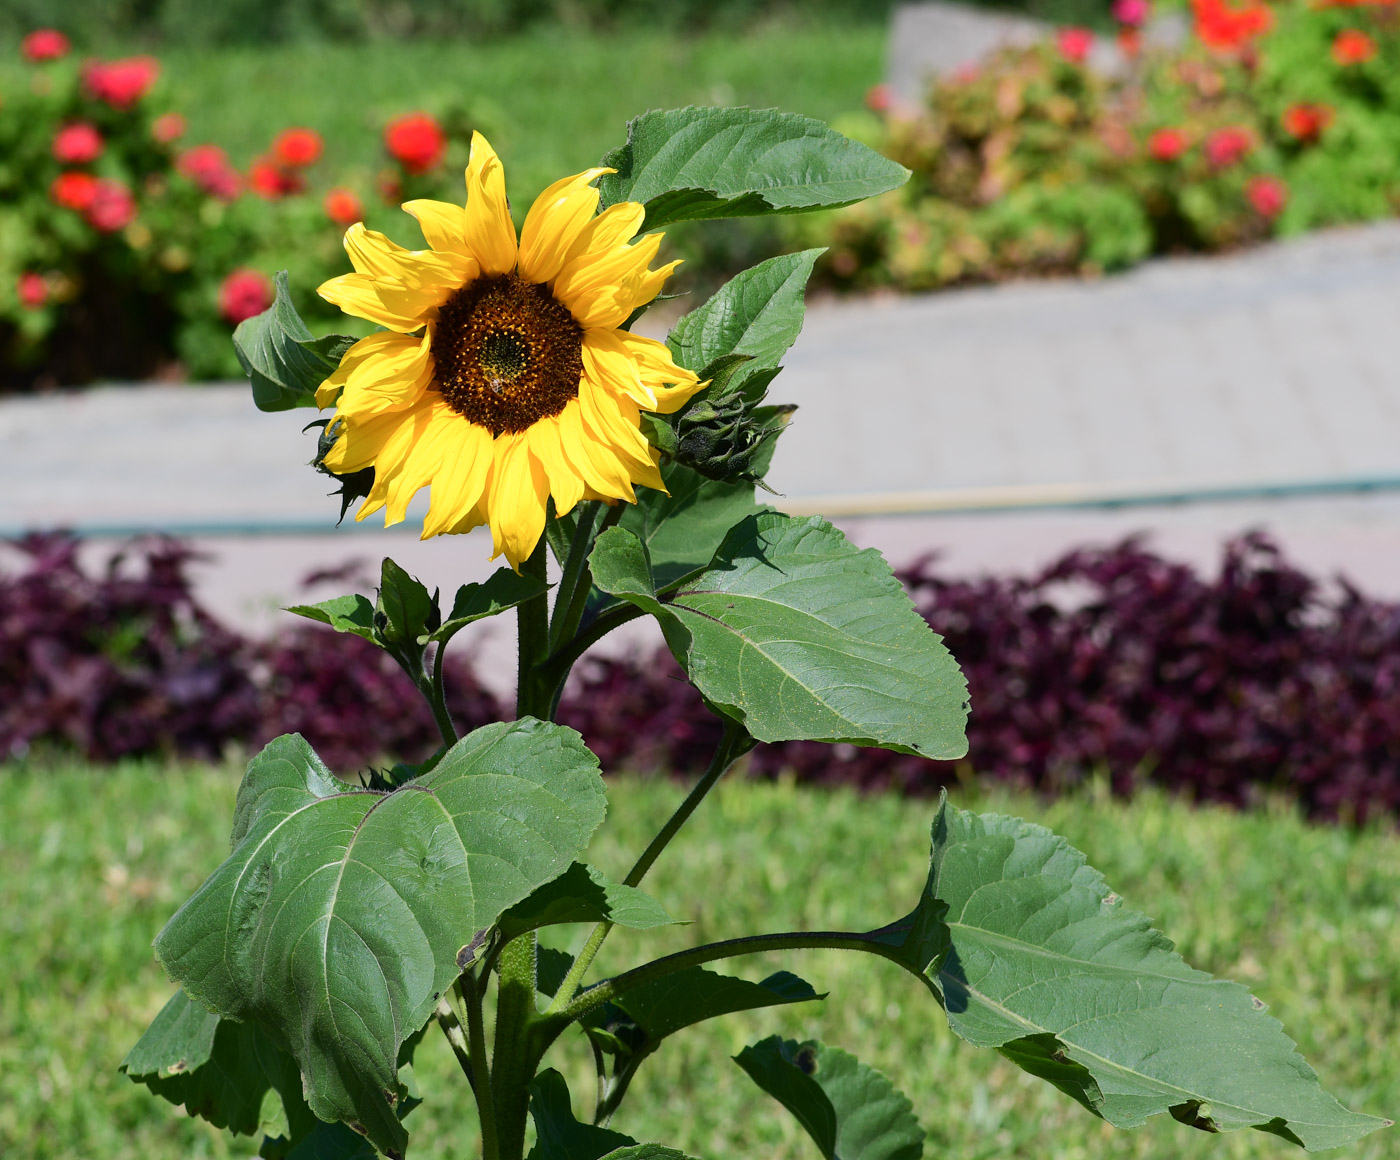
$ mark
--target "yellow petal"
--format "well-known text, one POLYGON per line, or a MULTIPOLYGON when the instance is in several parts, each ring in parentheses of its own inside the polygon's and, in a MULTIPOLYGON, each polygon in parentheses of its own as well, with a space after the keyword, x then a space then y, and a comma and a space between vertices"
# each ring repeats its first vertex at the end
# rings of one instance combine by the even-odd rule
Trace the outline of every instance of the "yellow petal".
POLYGON ((359 341, 347 351, 339 366, 318 391, 318 403, 323 406, 338 400, 339 411, 345 416, 358 417, 403 409, 418 402, 432 380, 433 370, 430 354, 431 334, 427 333, 420 337, 410 337, 392 332, 379 332, 359 341))
POLYGON ((582 409, 578 399, 570 401, 558 418, 563 452, 585 483, 585 487, 608 499, 625 499, 629 502, 635 502, 635 496, 628 473, 616 456, 609 451, 598 436, 585 428, 582 416, 582 409))
POLYGON ((420 490, 431 483, 441 468, 456 429, 453 419, 461 419, 444 401, 419 409, 412 443, 399 468, 393 472, 388 482, 386 494, 386 525, 399 523, 405 519, 409 503, 420 490))
POLYGON ((644 272, 633 286, 633 299, 629 312, 652 301, 661 290, 666 280, 682 262, 682 259, 677 259, 662 267, 644 272))
POLYGON ((579 473, 571 465, 563 453, 558 416, 550 416, 537 421, 527 431, 531 453, 543 466, 549 485, 549 492, 555 502, 556 515, 565 516, 583 497, 584 485, 579 473))
POLYGON ((430 247, 435 251, 454 253, 466 257, 471 256, 465 240, 465 212, 463 206, 427 199, 418 199, 403 204, 401 208, 416 218, 430 247))
POLYGON ((448 284, 419 289, 410 289, 393 279, 350 273, 328 280, 317 289, 320 296, 350 314, 402 333, 414 332, 433 317, 437 308, 457 288, 448 284))
MULTIPOLYGON (((444 452, 442 465, 431 485, 431 503, 422 534, 424 539, 452 530, 467 516, 483 497, 493 466, 492 436, 486 429, 460 416, 453 415, 456 421, 451 428, 451 440, 444 452)), ((484 522, 484 517, 471 526, 484 522)))
POLYGON ((517 246, 515 231, 506 198, 502 163, 481 133, 474 132, 466 175, 467 195, 464 236, 469 252, 477 259, 484 274, 505 274, 516 266, 517 246))
POLYGON ((424 289, 442 284, 461 285, 471 260, 465 253, 440 253, 434 250, 410 251, 394 243, 383 234, 365 229, 362 222, 349 227, 344 236, 344 245, 356 272, 379 280, 392 279, 409 289, 424 289))
POLYGON ((622 202, 609 207, 590 222, 578 235, 565 256, 565 264, 590 254, 606 253, 630 241, 641 227, 645 217, 645 209, 641 204, 633 202, 622 202))
POLYGON ((643 382, 636 359, 620 337, 627 332, 611 330, 585 330, 583 345, 590 353, 593 361, 591 365, 605 387, 620 397, 628 398, 639 406, 649 410, 655 410, 657 401, 653 390, 643 382))
POLYGON ((358 420, 346 420, 337 414, 331 421, 332 425, 340 421, 341 432, 335 444, 323 459, 324 465, 333 472, 340 474, 356 471, 373 464, 392 435, 408 421, 404 412, 390 412, 385 414, 358 420))
POLYGON ((630 315, 637 304, 637 286, 647 274, 647 267, 656 253, 662 239, 659 233, 645 236, 632 245, 618 247, 601 254, 586 254, 568 263, 556 279, 554 289, 555 297, 570 309, 576 321, 585 328, 616 328, 630 315))
POLYGON ((543 467, 530 453, 529 442, 523 433, 501 435, 494 441, 495 459, 489 498, 490 521, 493 537, 493 559, 504 553, 511 566, 518 571, 520 562, 530 557, 543 531, 549 487, 543 467))
POLYGON ((609 390, 605 383, 606 376, 599 363, 597 350, 586 344, 583 348, 584 374, 581 379, 578 396, 585 424, 600 436, 626 462, 641 467, 649 461, 649 445, 639 428, 639 408, 632 401, 609 390))
MULTIPOLYGON (((362 521, 385 506, 389 499, 391 486, 402 470, 414 447, 425 432, 432 419, 431 408, 421 407, 409 411, 392 413, 402 419, 383 442, 374 460, 375 482, 355 517, 357 521, 362 521)), ((404 516, 400 513, 397 519, 386 518, 386 526, 401 521, 404 516)))
POLYGON ((599 175, 615 171, 607 168, 593 168, 554 183, 537 198, 526 217, 521 233, 518 269, 521 277, 530 282, 547 283, 559 272, 572 245, 593 217, 599 198, 598 191, 589 184, 599 175))
POLYGON ((688 399, 705 386, 693 372, 676 364, 673 360, 668 347, 662 342, 625 331, 612 331, 613 335, 624 344, 635 360, 643 383, 655 395, 656 403, 646 409, 668 415, 679 409, 688 399))

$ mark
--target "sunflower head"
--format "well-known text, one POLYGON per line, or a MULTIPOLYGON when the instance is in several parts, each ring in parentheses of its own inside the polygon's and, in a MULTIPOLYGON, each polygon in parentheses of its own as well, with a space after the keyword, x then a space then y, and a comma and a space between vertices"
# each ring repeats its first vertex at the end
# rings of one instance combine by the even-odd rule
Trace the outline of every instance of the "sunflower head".
POLYGON ((502 164, 483 136, 473 134, 464 206, 420 199, 403 207, 418 220, 429 248, 409 251, 357 223, 344 236, 354 271, 324 283, 319 293, 348 313, 386 328, 353 345, 317 394, 322 408, 334 404, 338 438, 322 462, 337 475, 374 468, 374 483, 356 519, 384 510, 387 525, 401 521, 414 494, 428 486, 431 496, 423 537, 490 525, 495 549, 515 567, 532 552, 543 530, 549 498, 562 516, 582 499, 634 502, 636 484, 662 489, 656 454, 641 432, 641 413, 672 413, 701 387, 695 374, 676 365, 664 344, 620 329, 633 312, 653 299, 677 263, 651 269, 662 235, 652 233, 633 241, 644 218, 643 206, 625 201, 597 213, 599 195, 592 183, 605 169, 593 168, 554 183, 534 201, 518 238, 506 202, 502 164))

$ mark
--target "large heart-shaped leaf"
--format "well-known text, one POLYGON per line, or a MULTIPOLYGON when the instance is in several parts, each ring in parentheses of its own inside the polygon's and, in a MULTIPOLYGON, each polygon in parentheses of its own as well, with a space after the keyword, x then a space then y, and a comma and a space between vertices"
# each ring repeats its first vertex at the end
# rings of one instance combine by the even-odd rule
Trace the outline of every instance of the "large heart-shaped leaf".
POLYGON ((604 816, 604 790, 596 759, 572 730, 529 719, 479 728, 452 748, 432 771, 387 794, 335 780, 304 740, 295 734, 273 741, 250 765, 236 804, 232 854, 167 924, 155 941, 158 957, 191 997, 229 1018, 255 1021, 282 1037, 301 1069, 307 1101, 319 1119, 352 1122, 385 1152, 401 1152, 407 1139, 396 1114, 396 1064, 401 1042, 420 1027, 502 913, 571 866, 604 816))
POLYGON ((757 1085, 789 1109, 817 1144, 825 1160, 921 1160, 925 1133, 913 1115, 911 1103, 884 1075, 845 1052, 814 1041, 800 1043, 774 1036, 745 1048, 734 1060, 757 1085))
POLYGON ((339 365, 344 353, 356 340, 348 336, 334 335, 319 339, 314 338, 292 304, 287 271, 276 274, 274 302, 267 310, 240 323, 234 331, 235 354, 251 383, 255 405, 263 411, 282 411, 304 406, 316 407, 315 391, 339 365))
POLYGON ((951 655, 917 612, 884 559, 872 549, 858 550, 836 529, 818 517, 798 519, 770 512, 747 517, 726 536, 707 569, 675 590, 658 596, 646 547, 626 528, 611 528, 598 539, 591 562, 595 583, 604 591, 631 602, 656 616, 672 651, 704 696, 763 742, 802 739, 875 745, 936 758, 956 758, 965 755, 966 683, 951 655))
POLYGON ((898 947, 896 957, 940 997, 954 1031, 974 1044, 990 1047, 1072 1095, 1097 1115, 1120 1127, 1135 1126, 1161 1111, 1210 1132, 1255 1127, 1315 1150, 1348 1144, 1387 1122, 1350 1112, 1326 1092, 1278 1023, 1244 987, 1191 968, 1146 917, 1123 906, 1080 852, 1053 832, 1018 819, 962 812, 943 805, 934 824, 931 873, 920 906, 888 941, 898 947))
POLYGON ((909 178, 908 170, 862 144, 850 140, 816 120, 771 109, 690 107, 674 110, 649 112, 629 122, 627 143, 609 154, 602 162, 617 171, 598 180, 603 205, 632 200, 646 205, 645 230, 684 220, 798 212, 845 205, 897 188, 909 178))

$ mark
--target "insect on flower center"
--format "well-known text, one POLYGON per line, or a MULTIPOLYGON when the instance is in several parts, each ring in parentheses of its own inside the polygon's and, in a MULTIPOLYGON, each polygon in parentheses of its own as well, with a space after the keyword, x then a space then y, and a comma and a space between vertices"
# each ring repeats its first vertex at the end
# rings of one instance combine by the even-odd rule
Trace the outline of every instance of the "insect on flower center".
POLYGON ((539 420, 560 413, 577 394, 582 373, 582 328, 542 284, 529 283, 513 274, 480 277, 453 293, 440 308, 431 347, 436 387, 453 410, 497 435, 525 430, 539 420))

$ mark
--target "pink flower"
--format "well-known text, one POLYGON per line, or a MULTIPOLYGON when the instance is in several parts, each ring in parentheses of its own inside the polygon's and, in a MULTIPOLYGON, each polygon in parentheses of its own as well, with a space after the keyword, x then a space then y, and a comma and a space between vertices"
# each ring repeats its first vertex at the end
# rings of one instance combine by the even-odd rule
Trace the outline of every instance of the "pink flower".
POLYGON ((1262 217, 1271 221, 1281 213, 1287 204, 1288 196, 1288 188, 1280 178, 1272 175, 1256 175, 1251 177, 1246 187, 1246 196, 1254 210, 1262 217))
POLYGON ((159 63, 153 58, 146 55, 105 62, 92 62, 83 69, 83 85, 88 96, 120 110, 130 109, 142 99, 154 84, 159 75, 159 63))
POLYGON ((346 227, 363 220, 364 212, 360 198, 352 191, 342 188, 335 188, 328 192, 323 201, 323 208, 328 218, 336 225, 346 227))
POLYGON ((447 149, 447 136, 435 119, 423 112, 409 113, 389 123, 384 132, 384 142, 387 152, 410 173, 416 174, 426 172, 440 163, 447 149))
POLYGON ((110 179, 99 179, 96 184, 92 198, 86 210, 86 218, 93 227, 103 233, 115 232, 129 225, 136 215, 136 202, 129 189, 121 182, 110 179))
POLYGON ((237 199, 241 183, 239 176, 230 163, 223 149, 210 143, 191 147, 180 154, 176 164, 177 171, 189 178, 208 194, 226 201, 237 199))
POLYGON ((1227 126, 1213 132, 1205 139, 1204 150, 1207 161, 1214 169, 1224 169, 1236 164, 1253 149, 1255 142, 1254 135, 1249 129, 1239 126, 1227 126))
POLYGON ((1080 65, 1085 62, 1094 44, 1094 34, 1088 29, 1080 27, 1066 27, 1057 31, 1056 42, 1059 53, 1068 63, 1080 65))
POLYGON ((186 130, 186 120, 181 114, 171 112, 163 114, 156 118, 152 126, 152 135, 155 140, 164 144, 171 144, 183 136, 186 130))
POLYGON ((40 63, 59 59, 69 52, 70 42, 64 34, 54 29, 39 29, 27 35, 21 42, 21 53, 29 62, 40 63))
POLYGON ((218 300, 220 314, 232 325, 236 325, 263 312, 273 303, 273 288, 271 282, 260 272, 242 267, 229 274, 220 286, 218 300))
POLYGON ((52 145, 53 157, 65 164, 85 164, 96 160, 104 150, 104 141, 96 127, 88 122, 73 122, 64 126, 56 133, 52 145))
POLYGON ((1185 133, 1180 128, 1163 128, 1154 132, 1149 139, 1147 148, 1150 156, 1155 160, 1163 162, 1170 162, 1181 156, 1190 145, 1185 133))
POLYGON ((312 164, 319 158, 323 150, 323 143, 320 135, 311 129, 295 127, 282 131, 275 139, 272 146, 272 155, 280 165, 290 168, 301 168, 312 164))
POLYGON ((50 186, 50 199, 59 206, 81 212, 86 210, 92 202, 96 192, 98 181, 92 174, 81 172, 66 172, 59 175, 50 186))
POLYGON ((47 282, 41 274, 30 271, 19 274, 17 282, 17 293, 21 304, 26 310, 39 310, 47 302, 49 294, 47 282))
POLYGON ((1112 9, 1112 15, 1117 22, 1126 26, 1136 28, 1145 24, 1150 14, 1150 5, 1149 0, 1115 0, 1112 9))

